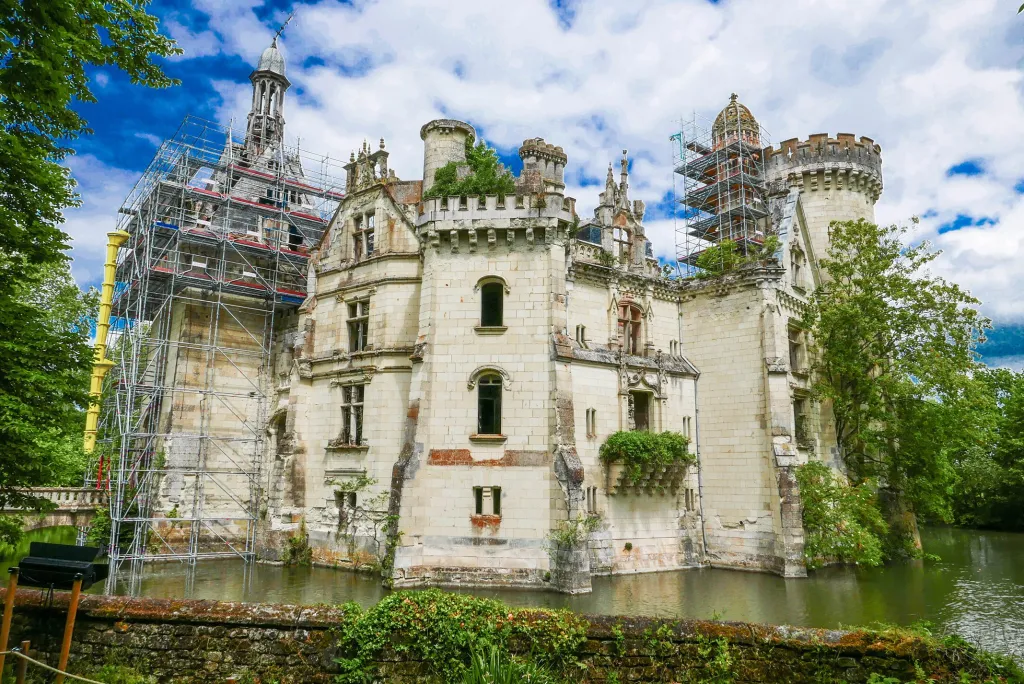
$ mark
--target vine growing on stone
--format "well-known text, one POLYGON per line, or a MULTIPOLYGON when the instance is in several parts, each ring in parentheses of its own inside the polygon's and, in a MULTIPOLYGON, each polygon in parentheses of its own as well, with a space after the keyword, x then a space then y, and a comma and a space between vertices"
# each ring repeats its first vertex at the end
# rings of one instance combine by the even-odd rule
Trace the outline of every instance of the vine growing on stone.
POLYGON ((688 438, 677 432, 621 431, 611 434, 600 448, 599 457, 606 466, 621 462, 626 468, 627 476, 632 484, 640 482, 646 469, 657 467, 686 467, 692 465, 696 459, 694 455, 688 452, 688 438))
POLYGON ((501 164, 495 149, 491 148, 482 140, 474 146, 474 140, 471 136, 466 139, 466 159, 464 163, 451 162, 436 170, 432 184, 425 195, 426 198, 460 196, 509 195, 515 193, 515 180, 511 173, 501 164), (469 173, 460 178, 459 165, 468 166, 469 173))

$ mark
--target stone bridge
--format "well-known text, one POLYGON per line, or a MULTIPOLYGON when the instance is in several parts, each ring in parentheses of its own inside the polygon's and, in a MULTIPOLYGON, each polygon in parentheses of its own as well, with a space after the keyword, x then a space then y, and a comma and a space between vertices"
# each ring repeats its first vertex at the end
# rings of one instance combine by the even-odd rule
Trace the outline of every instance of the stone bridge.
POLYGON ((56 504, 56 508, 44 513, 39 513, 33 510, 11 509, 0 509, 0 514, 10 515, 15 514, 24 516, 24 530, 29 531, 46 527, 65 526, 86 527, 91 522, 98 507, 107 506, 108 496, 106 491, 89 488, 47 487, 26 489, 25 493, 44 498, 56 504))

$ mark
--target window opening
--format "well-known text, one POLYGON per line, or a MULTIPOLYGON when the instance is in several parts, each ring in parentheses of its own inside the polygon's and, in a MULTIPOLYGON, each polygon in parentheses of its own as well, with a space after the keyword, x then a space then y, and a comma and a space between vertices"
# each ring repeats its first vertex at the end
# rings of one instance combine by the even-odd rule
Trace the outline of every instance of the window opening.
POLYGON ((485 435, 501 435, 501 408, 502 380, 500 376, 492 374, 481 377, 478 384, 478 434, 485 435))
POLYGON ((576 325, 576 340, 578 344, 582 347, 586 347, 586 326, 582 325, 576 325))
POLYGON ((806 398, 798 398, 793 402, 794 418, 794 429, 796 441, 798 445, 807 445, 810 441, 807 402, 806 398))
POLYGON ((494 283, 486 283, 481 288, 481 327, 499 327, 503 325, 503 285, 496 282, 494 283))
POLYGON ((631 429, 637 431, 646 431, 650 429, 649 411, 650 405, 650 394, 646 392, 638 392, 634 391, 629 393, 629 414, 631 429))
POLYGON ((365 238, 365 252, 367 256, 371 256, 374 252, 375 248, 375 216, 372 214, 367 215, 365 223, 366 227, 364 234, 365 238))
POLYGON ((790 328, 788 332, 789 342, 789 351, 790 367, 793 372, 805 372, 805 359, 802 333, 801 331, 790 328))
POLYGON ((477 486, 473 487, 474 497, 474 509, 476 515, 488 515, 501 516, 501 487, 487 487, 477 486))
POLYGON ((366 349, 368 341, 369 301, 360 301, 348 303, 348 320, 349 342, 350 351, 354 352, 366 349))
POLYGON ((596 437, 596 409, 592 408, 586 409, 586 423, 587 437, 596 437))
POLYGON ((619 306, 618 321, 618 336, 621 347, 626 353, 637 355, 641 350, 641 335, 642 313, 638 306, 626 303, 619 306))
POLYGON ((613 255, 623 261, 627 261, 629 257, 630 241, 630 230, 623 228, 613 228, 613 255))
POLYGON ((356 445, 362 444, 362 424, 365 389, 365 385, 347 385, 342 388, 342 415, 343 423, 341 436, 343 444, 356 445))

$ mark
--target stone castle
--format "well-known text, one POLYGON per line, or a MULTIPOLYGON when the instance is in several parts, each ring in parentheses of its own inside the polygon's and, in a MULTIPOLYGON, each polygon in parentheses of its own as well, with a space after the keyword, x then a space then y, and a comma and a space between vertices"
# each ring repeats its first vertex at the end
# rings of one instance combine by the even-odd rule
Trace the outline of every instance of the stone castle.
MULTIPOLYGON (((260 427, 267 436, 261 488, 221 497, 223 507, 260 495, 264 509, 256 541, 263 557, 278 558, 288 539, 306 529, 315 561, 345 566, 379 564, 396 586, 439 584, 512 585, 588 592, 591 576, 712 566, 773 572, 790 578, 805 575, 799 494, 793 468, 810 459, 835 460, 835 442, 827 410, 811 401, 807 337, 796 321, 821 275, 817 262, 827 250, 829 221, 872 217, 881 188, 880 147, 865 137, 815 135, 761 150, 768 202, 757 230, 779 237, 775 253, 714 278, 666 278, 644 232, 644 202, 630 199, 629 162, 624 152, 616 174, 611 165, 593 217, 578 217, 575 199, 565 195, 566 152, 540 138, 524 140, 514 194, 434 198, 430 193, 436 171, 451 164, 466 175, 466 146, 477 134, 466 122, 442 118, 422 125, 423 179, 399 179, 389 167, 385 144, 363 146, 346 164, 345 196, 317 239, 289 236, 291 251, 309 255, 307 271, 291 287, 303 292, 302 304, 273 322, 269 408, 260 427), (598 451, 610 434, 626 430, 673 431, 684 435, 697 462, 681 472, 652 473, 639 485, 599 459, 598 451), (553 544, 551 534, 583 516, 592 521, 577 545, 553 544)), ((272 46, 255 72, 248 147, 271 150, 284 138, 284 60, 272 46), (270 111, 260 88, 278 88, 270 111)), ((734 99, 714 121, 715 149, 731 145, 730 130, 757 126, 752 113, 734 99)), ((168 466, 175 465, 175 409, 187 416, 185 393, 163 415, 168 466)), ((158 508, 178 507, 182 484, 164 479, 158 508)), ((196 312, 184 308, 168 320, 184 340, 196 312)), ((245 413, 244 398, 230 415, 245 413)))

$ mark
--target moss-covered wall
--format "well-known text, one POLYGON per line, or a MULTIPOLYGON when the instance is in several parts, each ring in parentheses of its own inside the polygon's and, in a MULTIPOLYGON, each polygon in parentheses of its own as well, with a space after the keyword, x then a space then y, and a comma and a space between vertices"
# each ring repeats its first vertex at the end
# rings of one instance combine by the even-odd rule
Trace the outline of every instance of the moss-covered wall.
MULTIPOLYGON (((988 667, 969 649, 941 645, 910 636, 701 621, 669 621, 643 618, 587 617, 584 622, 569 615, 569 621, 587 626, 575 644, 573 682, 865 682, 873 672, 902 681, 915 681, 915 667, 935 681, 961 681, 961 671, 980 682, 990 675, 988 667)), ((287 682, 331 682, 340 670, 335 660, 341 654, 338 627, 359 618, 352 607, 278 605, 93 596, 85 596, 80 605, 72 654, 72 669, 81 670, 112 662, 125 664, 165 682, 225 682, 230 675, 240 676, 241 681, 287 682)), ((29 639, 44 661, 56 663, 69 595, 57 593, 53 606, 47 607, 38 591, 19 591, 11 642, 29 639)), ((402 649, 424 635, 409 635, 396 628, 369 665, 375 682, 428 682, 431 665, 414 649, 402 649)), ((552 619, 549 612, 507 608, 509 622, 518 621, 521 629, 552 619)), ((430 595, 417 593, 412 601, 402 595, 390 595, 391 605, 451 606, 447 599, 430 604, 430 595)), ((458 598, 469 605, 482 599, 458 598)))

